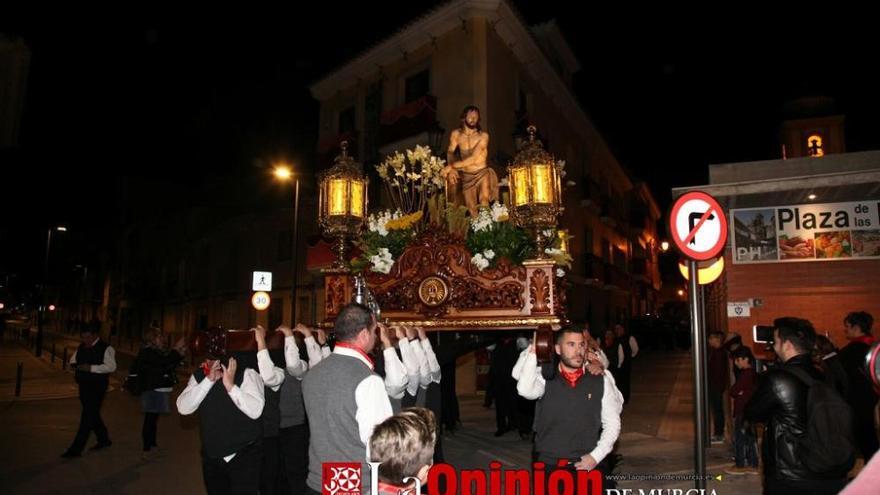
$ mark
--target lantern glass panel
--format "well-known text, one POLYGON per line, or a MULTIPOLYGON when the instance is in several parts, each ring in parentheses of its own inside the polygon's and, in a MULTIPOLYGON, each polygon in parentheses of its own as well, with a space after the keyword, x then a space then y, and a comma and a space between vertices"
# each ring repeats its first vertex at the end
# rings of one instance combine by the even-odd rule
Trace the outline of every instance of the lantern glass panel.
POLYGON ((520 206, 528 204, 528 172, 526 168, 522 167, 511 170, 511 183, 514 197, 513 199, 514 206, 520 206))
POLYGON ((328 192, 328 215, 333 216, 346 215, 348 212, 347 192, 348 180, 346 179, 332 179, 329 181, 328 192))
POLYGON ((551 165, 541 164, 536 164, 531 166, 531 174, 532 196, 533 203, 540 204, 553 204, 554 190, 556 185, 552 174, 551 165))
POLYGON ((351 215, 360 218, 364 218, 364 182, 357 180, 351 180, 350 183, 351 188, 350 209, 351 215))

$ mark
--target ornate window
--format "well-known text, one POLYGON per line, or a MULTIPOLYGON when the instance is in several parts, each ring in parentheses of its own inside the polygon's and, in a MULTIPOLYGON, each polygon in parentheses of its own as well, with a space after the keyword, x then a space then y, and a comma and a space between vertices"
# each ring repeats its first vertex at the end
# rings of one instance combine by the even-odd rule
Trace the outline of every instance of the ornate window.
POLYGON ((823 139, 820 134, 811 134, 807 139, 807 149, 809 156, 814 157, 819 157, 824 156, 823 139))

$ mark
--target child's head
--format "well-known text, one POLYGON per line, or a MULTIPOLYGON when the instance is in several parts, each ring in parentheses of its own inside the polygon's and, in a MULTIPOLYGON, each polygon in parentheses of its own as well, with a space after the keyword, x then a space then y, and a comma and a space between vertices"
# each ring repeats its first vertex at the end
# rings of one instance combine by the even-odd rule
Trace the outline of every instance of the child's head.
POLYGON ((427 409, 415 407, 404 409, 398 414, 387 419, 374 428, 370 441, 370 452, 371 462, 381 462, 378 471, 380 481, 397 486, 404 486, 404 478, 415 477, 425 484, 433 459, 434 447, 436 440, 437 423, 433 412, 427 409))
POLYGON ((710 347, 714 349, 718 349, 722 347, 724 339, 724 334, 720 332, 711 332, 708 336, 708 343, 710 347))
POLYGON ((749 348, 744 346, 736 349, 732 354, 734 361, 735 366, 740 369, 750 368, 754 366, 754 357, 752 353, 749 348))

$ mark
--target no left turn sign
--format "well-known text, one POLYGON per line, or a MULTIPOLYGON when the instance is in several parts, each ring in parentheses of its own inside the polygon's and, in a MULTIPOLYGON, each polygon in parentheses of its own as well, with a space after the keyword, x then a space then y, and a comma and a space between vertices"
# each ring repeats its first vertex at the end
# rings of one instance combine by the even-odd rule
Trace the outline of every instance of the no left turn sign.
POLYGON ((718 256, 723 250, 727 241, 728 229, 726 215, 718 202, 708 194, 696 190, 685 194, 678 198, 672 208, 669 221, 669 228, 672 239, 676 247, 685 257, 699 261, 704 261, 718 256))

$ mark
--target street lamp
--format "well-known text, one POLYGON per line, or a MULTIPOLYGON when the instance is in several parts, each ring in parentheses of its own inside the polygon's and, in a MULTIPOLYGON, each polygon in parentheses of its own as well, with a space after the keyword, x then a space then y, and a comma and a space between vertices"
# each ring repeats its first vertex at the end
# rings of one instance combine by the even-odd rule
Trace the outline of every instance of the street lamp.
POLYGON ((40 357, 42 353, 43 321, 43 308, 45 301, 46 291, 45 287, 48 281, 49 257, 53 230, 60 232, 67 232, 67 228, 63 226, 55 226, 57 227, 47 229, 47 240, 43 274, 43 282, 40 289, 40 297, 38 302, 37 321, 37 326, 36 345, 35 356, 40 357))
POLYGON ((294 174, 292 170, 289 166, 281 164, 275 167, 273 174, 278 180, 286 182, 294 179, 294 195, 293 216, 292 239, 292 287, 291 292, 292 296, 291 307, 291 320, 293 326, 297 324, 296 314, 297 304, 298 261, 298 220, 300 181, 298 177, 294 178, 294 174))

